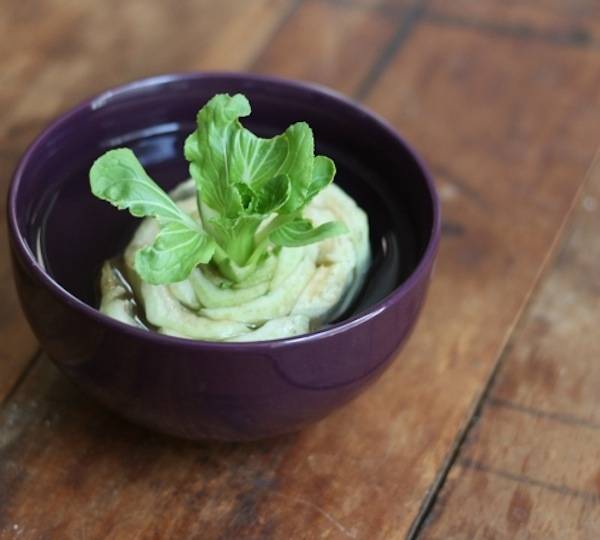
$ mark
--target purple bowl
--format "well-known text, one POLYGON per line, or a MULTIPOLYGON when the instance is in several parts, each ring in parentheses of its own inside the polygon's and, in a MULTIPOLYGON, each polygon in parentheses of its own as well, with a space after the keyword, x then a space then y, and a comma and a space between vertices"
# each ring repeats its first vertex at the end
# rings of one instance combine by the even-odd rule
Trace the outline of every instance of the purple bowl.
POLYGON ((383 121, 351 101, 319 86, 251 75, 214 73, 165 75, 135 82, 103 93, 77 106, 52 123, 29 147, 13 176, 8 203, 9 233, 16 285, 24 312, 47 355, 81 388, 121 415, 153 429, 192 439, 250 440, 296 430, 323 417, 361 392, 384 371, 409 336, 423 303, 440 237, 439 203, 432 180, 415 152, 383 121), (313 127, 319 152, 331 156, 339 167, 336 181, 352 194, 369 214, 374 263, 365 289, 350 313, 341 320, 315 333, 287 339, 241 344, 226 344, 178 339, 140 330, 110 319, 97 311, 96 279, 102 261, 122 249, 137 222, 131 217, 90 196, 87 172, 93 160, 110 147, 130 146, 157 180, 168 189, 188 176, 182 153, 182 139, 192 130, 196 112, 207 99, 219 92, 244 92, 249 98, 254 110, 246 125, 262 135, 278 133, 294 121, 305 120, 313 127))

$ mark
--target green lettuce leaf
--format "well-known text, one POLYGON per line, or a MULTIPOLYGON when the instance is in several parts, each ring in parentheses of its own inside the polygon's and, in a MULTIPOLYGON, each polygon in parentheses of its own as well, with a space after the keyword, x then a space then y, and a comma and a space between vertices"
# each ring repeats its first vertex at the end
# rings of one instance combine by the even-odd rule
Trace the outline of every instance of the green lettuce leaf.
POLYGON ((171 221, 162 226, 153 243, 137 252, 135 258, 135 268, 144 281, 153 284, 163 284, 177 282, 186 279, 194 268, 199 264, 206 263, 211 259, 215 249, 214 242, 205 234, 201 234, 181 222, 171 221))
POLYGON ((333 180, 336 171, 334 163, 327 156, 314 156, 314 140, 311 128, 304 122, 293 123, 281 134, 271 138, 261 138, 244 127, 239 120, 251 114, 250 104, 245 96, 220 94, 211 98, 197 114, 197 128, 185 141, 184 154, 189 163, 189 170, 197 189, 200 224, 181 210, 148 175, 131 150, 118 149, 107 152, 95 162, 90 171, 90 181, 93 194, 122 209, 128 209, 135 217, 154 217, 159 221, 160 230, 153 243, 136 254, 135 269, 145 281, 152 283, 170 283, 184 280, 195 266, 211 262, 225 278, 236 284, 249 279, 272 250, 280 246, 297 247, 347 232, 342 223, 332 222, 316 227, 302 217, 303 208, 333 180))
POLYGON ((335 175, 336 170, 334 162, 330 158, 323 156, 316 156, 314 160, 311 180, 306 193, 306 199, 309 201, 332 182, 335 175))
POLYGON ((250 115, 250 105, 245 96, 238 94, 232 97, 222 94, 214 97, 200 110, 197 116, 198 129, 187 138, 184 147, 185 158, 190 162, 190 173, 196 182, 201 199, 207 205, 225 217, 236 218, 243 209, 239 192, 236 188, 236 184, 241 183, 257 186, 277 175, 283 161, 287 154, 287 141, 280 136, 271 140, 259 138, 240 124, 239 118, 250 115))
POLYGON ((258 228, 262 221, 262 216, 258 215, 243 215, 235 219, 219 218, 212 218, 207 224, 208 228, 218 244, 237 265, 244 266, 254 251, 254 236, 258 228))
POLYGON ((197 114, 197 130, 186 139, 185 155, 190 163, 190 174, 194 178, 199 193, 201 213, 205 227, 223 251, 214 262, 226 276, 236 267, 235 275, 243 271, 243 267, 258 259, 268 247, 267 240, 275 238, 282 242, 289 236, 295 247, 318 241, 322 237, 339 234, 345 229, 341 226, 330 226, 308 230, 303 224, 300 231, 295 220, 301 218, 302 209, 324 188, 332 181, 336 171, 334 163, 327 156, 314 156, 314 140, 312 131, 306 122, 296 122, 279 135, 269 139, 258 137, 243 126, 239 119, 250 115, 250 106, 246 98, 239 94, 232 96, 223 94, 213 97, 197 114), (257 234, 258 224, 274 214, 278 217, 257 234), (282 229, 283 225, 291 222, 296 223, 282 229), (279 232, 271 237, 272 232, 279 227, 279 232))
POLYGON ((285 173, 271 178, 262 184, 253 194, 252 199, 248 207, 249 211, 253 212, 257 214, 268 215, 280 209, 286 203, 290 196, 291 188, 290 178, 285 173))
POLYGON ((280 226, 271 233, 269 238, 275 244, 284 247, 297 247, 324 240, 338 235, 347 233, 348 230, 344 224, 340 222, 327 222, 315 228, 311 222, 305 219, 297 219, 280 226))
POLYGON ((97 197, 107 201, 120 209, 127 209, 136 217, 153 217, 158 219, 161 229, 153 244, 136 253, 135 269, 143 280, 153 284, 177 282, 186 278, 196 265, 210 262, 215 250, 215 243, 192 218, 180 209, 170 198, 148 175, 131 150, 123 148, 109 151, 95 161, 90 171, 90 183, 93 194, 97 197))

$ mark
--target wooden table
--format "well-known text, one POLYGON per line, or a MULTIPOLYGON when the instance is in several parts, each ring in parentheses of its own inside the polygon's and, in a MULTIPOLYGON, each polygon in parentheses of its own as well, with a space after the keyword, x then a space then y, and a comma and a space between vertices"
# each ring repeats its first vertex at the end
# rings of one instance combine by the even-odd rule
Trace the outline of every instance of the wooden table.
POLYGON ((386 539, 600 538, 600 162, 592 163, 600 138, 600 2, 594 0, 228 0, 144 1, 4 0, 0 13, 0 168, 4 193, 10 173, 28 142, 54 115, 107 86, 159 72, 212 69, 247 70, 318 81, 357 98, 393 123, 422 153, 433 169, 443 202, 443 240, 435 278, 424 314, 406 350, 375 386, 350 405, 302 433, 254 444, 189 443, 155 435, 110 415, 73 388, 41 354, 19 310, 11 281, 4 229, 0 254, 2 301, 0 305, 0 538, 17 538, 386 539))

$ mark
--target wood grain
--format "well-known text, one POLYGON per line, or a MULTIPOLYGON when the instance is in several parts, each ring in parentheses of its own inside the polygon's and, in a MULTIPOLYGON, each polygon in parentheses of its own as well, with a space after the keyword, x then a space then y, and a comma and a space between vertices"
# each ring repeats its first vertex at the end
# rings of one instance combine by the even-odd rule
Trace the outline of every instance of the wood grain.
POLYGON ((597 331, 598 309, 600 305, 600 279, 596 270, 600 264, 600 247, 597 242, 600 226, 600 160, 597 160, 568 237, 538 295, 530 307, 512 342, 483 410, 483 414, 470 432, 423 534, 423 538, 497 538, 594 539, 600 537, 600 423, 597 416, 600 403, 598 394, 600 337, 597 331))
POLYGON ((521 345, 510 352, 510 363, 494 390, 494 399, 518 404, 525 407, 559 414, 578 419, 592 426, 600 426, 600 413, 598 389, 600 385, 600 367, 596 361, 600 356, 600 340, 598 336, 598 319, 600 304, 600 276, 598 272, 600 257, 600 245, 597 239, 600 232, 600 189, 595 184, 600 185, 600 163, 596 163, 594 181, 584 194, 578 209, 578 218, 573 226, 573 234, 567 240, 543 289, 543 297, 532 307, 527 324, 520 337, 521 345))
MULTIPOLYGON (((454 500, 445 510, 453 515, 444 518, 444 522, 436 527, 437 512, 442 511, 441 507, 434 510, 431 516, 431 528, 426 529, 421 537, 442 540, 499 540, 507 538, 518 540, 532 539, 557 540, 597 540, 599 532, 597 524, 600 518, 597 501, 585 494, 569 493, 562 487, 558 487, 539 482, 519 474, 511 474, 504 471, 482 467, 478 464, 461 464, 453 469, 448 478, 449 490, 443 493, 454 500), (452 487, 459 478, 460 486, 452 487), (468 508, 468 513, 463 510, 468 508)), ((445 506, 445 497, 439 503, 445 506)))
POLYGON ((600 4, 595 0, 506 0, 502 1, 492 0, 455 0, 451 2, 444 0, 430 0, 429 5, 429 16, 434 17, 444 17, 448 23, 461 24, 467 26, 481 26, 491 32, 510 33, 520 34, 524 38, 544 38, 561 45, 580 46, 598 45, 600 41, 600 4))
POLYGON ((399 14, 392 18, 376 11, 365 10, 346 5, 312 0, 303 2, 297 13, 281 28, 255 66, 256 71, 270 73, 274 72, 282 76, 304 79, 326 85, 348 94, 352 94, 391 38, 402 15, 399 14))
POLYGON ((241 69, 251 63, 292 5, 288 0, 224 0, 216 4, 208 0, 179 2, 175 11, 168 3, 135 1, 123 3, 111 0, 102 3, 55 0, 40 2, 9 1, 3 2, 0 20, 0 55, 3 59, 0 75, 0 108, 2 115, 0 126, 0 196, 2 200, 0 272, 2 302, 0 308, 0 403, 36 351, 37 345, 20 311, 13 286, 6 245, 5 196, 10 175, 26 146, 50 119, 83 98, 116 84, 157 73, 196 69, 241 69), (247 20, 256 20, 250 29, 247 20))
MULTIPOLYGON (((192 444, 152 435, 105 413, 78 393, 45 361, 37 365, 0 414, 0 538, 165 538, 405 538, 485 386, 509 334, 540 273, 573 202, 598 139, 600 52, 581 48, 562 48, 543 40, 522 38, 416 18, 413 29, 398 39, 405 20, 399 9, 397 19, 382 16, 383 10, 358 9, 341 2, 308 0, 301 4, 229 1, 210 9, 208 1, 179 14, 153 3, 142 25, 129 37, 127 23, 114 22, 87 3, 83 9, 56 2, 64 21, 24 16, 24 31, 36 22, 41 25, 39 43, 27 49, 40 60, 13 60, 24 82, 8 118, 26 134, 32 134, 49 115, 67 106, 87 89, 98 90, 93 68, 102 67, 102 84, 145 74, 150 67, 160 71, 219 65, 227 69, 253 64, 256 70, 321 81, 352 94, 360 87, 368 89, 368 105, 391 121, 426 156, 436 174, 444 206, 444 238, 434 284, 421 322, 407 350, 370 392, 315 426, 293 436, 250 445, 192 444), (91 20, 101 23, 109 36, 94 35, 92 22, 81 32, 78 25, 91 20), (223 36, 215 30, 225 21, 237 30, 223 36), (101 63, 111 49, 121 56, 113 62, 101 63), (239 47, 238 33, 252 40, 248 47, 239 47), (246 30, 248 17, 261 22, 246 30), (189 47, 192 37, 206 46, 189 47), (155 39, 144 29, 157 27, 155 39), (257 52, 272 37, 265 53, 257 52)), ((124 12, 142 13, 147 4, 133 2, 124 12)), ((8 161, 22 149, 13 145, 8 161)))

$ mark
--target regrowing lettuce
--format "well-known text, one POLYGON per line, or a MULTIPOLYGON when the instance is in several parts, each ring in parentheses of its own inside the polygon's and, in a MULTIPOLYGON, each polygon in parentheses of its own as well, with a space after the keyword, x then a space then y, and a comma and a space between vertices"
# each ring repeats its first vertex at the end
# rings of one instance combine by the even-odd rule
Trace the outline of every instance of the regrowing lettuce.
POLYGON ((295 123, 279 135, 269 139, 259 137, 243 127, 239 119, 251 114, 250 104, 245 96, 220 94, 215 96, 197 113, 197 129, 185 140, 184 153, 197 189, 198 221, 181 210, 175 203, 149 176, 131 150, 123 148, 108 151, 95 161, 90 171, 90 183, 93 194, 121 209, 127 209, 134 217, 152 217, 157 219, 160 230, 152 244, 138 251, 135 257, 135 270, 144 281, 151 284, 168 284, 185 280, 197 265, 213 263, 222 276, 234 283, 247 280, 265 259, 269 250, 306 245, 348 232, 345 225, 338 221, 326 222, 317 227, 302 216, 303 209, 323 189, 331 183, 336 171, 333 161, 325 156, 315 156, 312 129, 304 122, 295 123))

